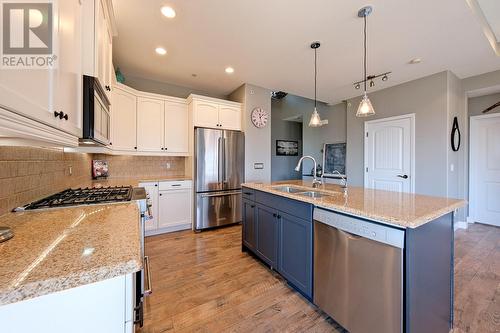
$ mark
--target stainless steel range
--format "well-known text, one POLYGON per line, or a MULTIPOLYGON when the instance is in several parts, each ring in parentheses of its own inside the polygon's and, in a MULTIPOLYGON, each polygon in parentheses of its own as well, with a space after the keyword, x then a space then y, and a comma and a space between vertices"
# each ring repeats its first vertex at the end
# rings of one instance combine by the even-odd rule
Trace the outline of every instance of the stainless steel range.
POLYGON ((134 194, 136 194, 134 200, 142 200, 140 190, 141 188, 134 189, 132 186, 123 187, 82 188, 74 189, 68 189, 50 196, 15 209, 15 211, 19 211, 39 209, 54 208, 69 206, 96 204, 131 201, 134 194))
POLYGON ((104 187, 88 188, 68 189, 18 208, 13 209, 15 212, 45 209, 53 209, 86 205, 122 203, 129 201, 135 201, 140 209, 141 253, 143 258, 143 270, 139 272, 135 275, 136 294, 135 295, 135 323, 142 327, 143 323, 143 307, 144 297, 148 295, 152 292, 150 273, 149 258, 145 256, 144 247, 145 220, 152 218, 150 200, 144 188, 140 187, 124 186, 119 187, 104 187))

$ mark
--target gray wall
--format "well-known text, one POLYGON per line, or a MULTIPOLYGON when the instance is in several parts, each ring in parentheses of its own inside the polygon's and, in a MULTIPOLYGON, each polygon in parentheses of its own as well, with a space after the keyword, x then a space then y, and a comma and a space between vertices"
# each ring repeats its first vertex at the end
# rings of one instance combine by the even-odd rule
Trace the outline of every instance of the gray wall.
POLYGON ((281 100, 271 99, 271 106, 272 126, 271 131, 271 147, 272 155, 271 160, 272 170, 271 175, 272 181, 296 179, 301 179, 302 175, 301 172, 296 172, 294 169, 302 155, 302 123, 294 121, 285 121, 284 119, 289 117, 288 109, 280 107, 282 106, 281 100), (298 141, 299 147, 298 156, 276 156, 276 140, 289 140, 298 141))
MULTIPOLYGON (((500 101, 500 93, 483 96, 471 98, 468 99, 468 112, 469 116, 483 115, 482 111, 492 105, 500 101)), ((487 113, 487 114, 500 113, 500 106, 487 113)))
POLYGON ((363 186, 364 180, 364 121, 415 113, 415 151, 415 175, 416 193, 440 196, 447 196, 447 146, 448 142, 447 121, 447 86, 448 76, 447 71, 429 76, 369 94, 370 99, 377 114, 367 119, 359 118, 355 116, 361 97, 355 98, 348 101, 347 119, 347 156, 346 171, 348 179, 350 185, 363 186))
MULTIPOLYGON (((445 196, 455 198, 465 198, 468 192, 467 175, 468 170, 467 159, 467 130, 468 124, 465 103, 466 98, 463 89, 462 80, 448 70, 447 75, 448 81, 447 85, 448 89, 448 108, 447 131, 448 135, 447 140, 447 192, 445 196), (458 122, 461 134, 461 145, 458 152, 453 151, 451 145, 451 133, 454 117, 457 117, 458 122)), ((466 209, 460 209, 456 217, 456 221, 465 221, 466 215, 466 209)))
MULTIPOLYGON (((330 124, 314 128, 308 126, 309 119, 314 108, 314 100, 309 99, 289 94, 284 98, 272 104, 273 112, 280 114, 280 119, 298 116, 303 118, 302 136, 303 148, 302 155, 312 155, 320 165, 322 162, 322 149, 324 143, 346 142, 346 105, 343 103, 331 106, 318 101, 317 108, 322 120, 328 120, 330 124)), ((313 167, 313 163, 307 159, 303 165, 303 173, 310 173, 313 167)))
POLYGON ((204 91, 180 86, 163 82, 156 81, 148 79, 132 76, 126 75, 124 72, 125 78, 125 84, 133 88, 141 91, 160 94, 170 96, 182 98, 187 98, 191 93, 196 94, 212 97, 226 99, 227 96, 216 95, 208 93, 204 91))
POLYGON ((484 93, 480 95, 486 95, 487 91, 492 89, 498 92, 500 85, 500 70, 491 72, 463 79, 462 82, 463 90, 467 93, 484 91, 484 93))
POLYGON ((259 107, 271 113, 271 90, 248 84, 244 84, 229 95, 229 99, 243 104, 242 125, 245 132, 245 181, 250 182, 271 182, 271 133, 272 119, 270 119, 266 127, 259 129, 254 126, 250 120, 250 114, 254 108, 259 107), (264 169, 254 169, 254 163, 264 163, 264 169))

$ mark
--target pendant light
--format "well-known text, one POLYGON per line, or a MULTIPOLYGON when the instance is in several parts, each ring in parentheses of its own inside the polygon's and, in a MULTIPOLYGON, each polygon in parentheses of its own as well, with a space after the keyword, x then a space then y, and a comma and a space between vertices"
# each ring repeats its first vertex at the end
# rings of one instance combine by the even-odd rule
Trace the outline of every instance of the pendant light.
POLYGON ((359 105, 356 115, 358 117, 364 117, 374 115, 375 111, 369 98, 367 94, 367 16, 370 15, 373 9, 370 5, 362 8, 358 12, 358 17, 363 18, 364 20, 364 59, 363 57, 364 65, 364 79, 363 77, 364 85, 364 94, 362 99, 359 105))
POLYGON ((323 123, 318 112, 317 111, 317 49, 322 45, 318 42, 313 42, 310 47, 315 50, 314 51, 314 69, 315 67, 314 74, 314 110, 311 116, 309 124, 309 127, 319 127, 323 125, 323 123))

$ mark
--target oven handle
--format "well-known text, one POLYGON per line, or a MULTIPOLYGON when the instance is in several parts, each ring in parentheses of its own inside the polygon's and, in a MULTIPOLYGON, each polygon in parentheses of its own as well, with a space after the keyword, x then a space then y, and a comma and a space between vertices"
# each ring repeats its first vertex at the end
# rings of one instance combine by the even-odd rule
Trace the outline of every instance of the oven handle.
POLYGON ((147 288, 145 288, 144 292, 144 296, 150 295, 152 292, 151 277, 149 261, 149 256, 145 256, 144 259, 145 272, 147 276, 147 280, 146 278, 147 284, 147 288))

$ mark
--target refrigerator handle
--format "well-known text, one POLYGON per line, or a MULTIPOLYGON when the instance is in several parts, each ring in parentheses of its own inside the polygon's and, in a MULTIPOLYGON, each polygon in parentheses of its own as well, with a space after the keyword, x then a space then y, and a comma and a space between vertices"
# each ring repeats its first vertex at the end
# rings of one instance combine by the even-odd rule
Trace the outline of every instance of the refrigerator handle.
POLYGON ((218 155, 217 157, 218 161, 217 165, 217 169, 218 180, 217 178, 219 185, 221 182, 221 176, 222 158, 222 154, 221 143, 222 139, 223 138, 219 137, 217 143, 217 151, 218 155))
POLYGON ((222 167, 223 173, 223 177, 222 179, 223 183, 227 183, 226 166, 226 140, 224 136, 222 139, 222 146, 223 162, 222 167))

